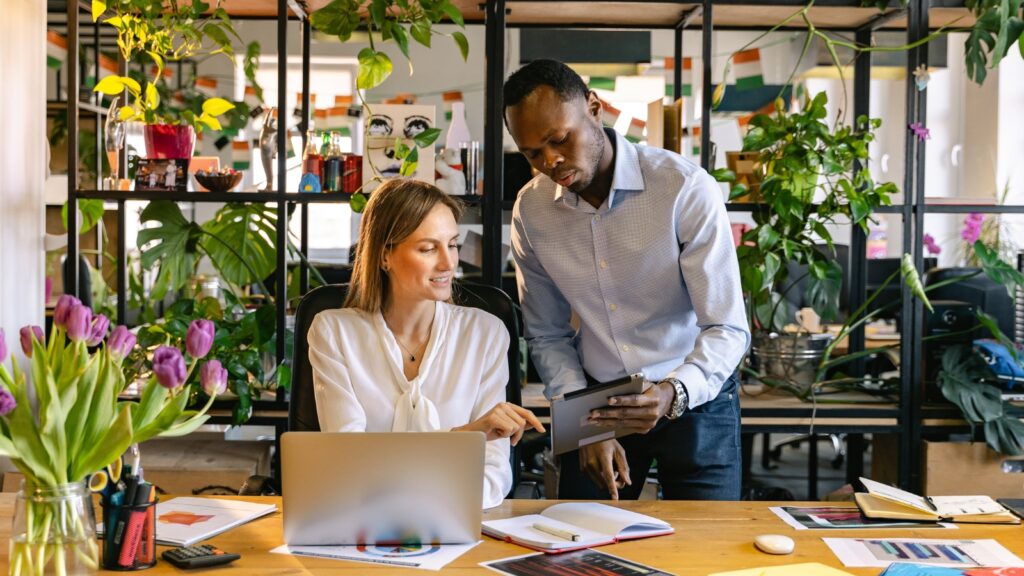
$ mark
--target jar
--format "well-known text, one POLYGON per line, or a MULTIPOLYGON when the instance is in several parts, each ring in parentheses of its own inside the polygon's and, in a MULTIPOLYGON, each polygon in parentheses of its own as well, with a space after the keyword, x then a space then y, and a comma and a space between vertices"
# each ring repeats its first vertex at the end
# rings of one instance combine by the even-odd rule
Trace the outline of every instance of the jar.
POLYGON ((9 574, 39 576, 60 574, 70 576, 95 574, 98 570, 98 551, 94 510, 91 493, 85 481, 51 486, 36 486, 24 480, 16 498, 9 550, 9 574))

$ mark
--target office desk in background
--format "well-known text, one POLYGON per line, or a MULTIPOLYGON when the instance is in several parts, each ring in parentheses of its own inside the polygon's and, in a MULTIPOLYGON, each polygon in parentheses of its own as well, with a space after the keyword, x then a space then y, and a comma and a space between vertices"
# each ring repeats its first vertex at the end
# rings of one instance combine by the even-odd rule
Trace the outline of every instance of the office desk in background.
MULTIPOLYGON (((884 536, 894 538, 994 538, 1015 554, 1024 557, 1024 528, 1019 526, 977 525, 962 524, 959 530, 891 530, 798 531, 788 527, 768 509, 777 502, 719 502, 631 501, 611 504, 661 518, 671 523, 676 530, 676 534, 600 547, 603 551, 683 576, 701 576, 726 570, 806 562, 819 562, 859 575, 879 575, 881 569, 846 569, 822 541, 822 536, 847 537, 884 536), (754 536, 765 533, 784 533, 796 541, 795 553, 785 556, 771 556, 755 550, 752 543, 754 536)), ((219 535, 207 541, 227 551, 241 554, 241 559, 226 567, 211 569, 218 574, 274 575, 325 574, 361 574, 410 576, 421 573, 405 568, 395 568, 344 561, 270 554, 269 550, 282 544, 282 514, 278 512, 219 535)), ((481 562, 531 553, 528 549, 482 536, 483 542, 445 568, 443 574, 495 574, 477 565, 481 562)), ((485 512, 485 520, 539 512, 555 502, 542 500, 507 500, 499 507, 485 512)), ((0 494, 0 543, 9 541, 14 499, 14 494, 0 494)), ((154 576, 186 573, 161 560, 156 566, 141 573, 154 576)), ((7 573, 9 552, 5 544, 0 550, 0 574, 7 573)), ((250 501, 282 503, 279 497, 245 497, 250 501)), ((788 502, 783 505, 812 504, 788 502)), ((158 554, 167 548, 159 546, 158 554)))

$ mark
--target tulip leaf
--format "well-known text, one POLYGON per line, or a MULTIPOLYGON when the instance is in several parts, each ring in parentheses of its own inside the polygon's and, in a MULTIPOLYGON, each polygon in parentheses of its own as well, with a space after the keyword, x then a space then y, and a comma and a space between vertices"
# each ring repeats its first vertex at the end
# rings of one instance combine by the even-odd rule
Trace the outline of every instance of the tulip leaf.
POLYGON ((140 428, 136 428, 132 438, 133 442, 140 443, 158 435, 172 426, 180 417, 188 401, 188 394, 187 390, 179 390, 176 395, 168 402, 163 403, 160 411, 156 417, 150 422, 140 428))
POLYGON ((172 426, 158 435, 161 437, 177 437, 186 435, 192 433, 207 421, 211 417, 207 414, 199 415, 194 411, 184 413, 192 415, 188 418, 176 423, 172 426))
POLYGON ((147 426, 159 413, 166 401, 169 391, 158 383, 155 377, 148 379, 143 388, 141 397, 138 406, 133 417, 133 429, 137 431, 141 428, 147 426))
POLYGON ((131 412, 128 405, 123 405, 114 420, 107 425, 101 438, 97 442, 90 444, 91 448, 71 471, 72 478, 82 478, 103 468, 121 456, 135 440, 132 433, 132 421, 131 412))
MULTIPOLYGON (((109 389, 103 385, 102 380, 115 377, 111 373, 108 354, 93 354, 87 365, 82 377, 68 384, 68 388, 75 389, 74 399, 69 395, 62 398, 63 403, 69 408, 64 426, 65 434, 69 441, 69 454, 73 460, 80 453, 80 449, 83 443, 85 429, 94 399, 99 401, 102 397, 97 394, 109 389)), ((68 464, 74 465, 73 461, 68 464)))
POLYGON ((913 296, 921 300, 923 304, 930 312, 935 312, 926 294, 916 267, 910 254, 904 254, 901 261, 901 265, 900 269, 903 280, 910 290, 913 296))
POLYGON ((11 440, 4 435, 0 433, 0 456, 4 456, 10 458, 18 459, 19 457, 17 450, 11 440))

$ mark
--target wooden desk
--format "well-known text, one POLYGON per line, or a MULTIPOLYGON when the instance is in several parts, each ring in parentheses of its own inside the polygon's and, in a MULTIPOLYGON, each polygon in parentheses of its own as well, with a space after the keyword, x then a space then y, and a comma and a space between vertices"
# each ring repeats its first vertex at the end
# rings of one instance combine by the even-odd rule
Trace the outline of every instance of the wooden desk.
MULTIPOLYGON (((1024 556, 1024 530, 1020 526, 964 525, 958 530, 941 530, 813 531, 795 531, 785 525, 768 510, 772 502, 698 502, 634 501, 616 504, 669 521, 677 530, 673 535, 640 540, 602 547, 604 551, 679 575, 696 576, 732 569, 815 561, 842 569, 842 565, 821 540, 823 536, 855 537, 868 535, 896 537, 945 538, 995 538, 1017 555, 1024 556), (752 545, 753 536, 763 533, 784 533, 796 540, 796 552, 787 556, 772 556, 758 552, 752 545)), ((226 568, 214 569, 221 574, 231 573, 257 575, 286 574, 361 574, 409 576, 416 573, 410 570, 343 561, 270 554, 269 550, 282 544, 282 515, 276 513, 212 538, 210 542, 228 551, 240 553, 242 558, 226 568)), ((477 563, 529 553, 525 548, 484 537, 482 543, 449 565, 443 574, 492 574, 477 563)), ((537 512, 555 502, 539 500, 508 500, 501 507, 485 512, 485 518, 497 518, 537 512)), ((0 543, 9 540, 14 498, 13 494, 0 494, 0 543)), ((176 568, 162 561, 144 574, 183 574, 176 568)), ((0 550, 0 573, 6 573, 9 552, 5 544, 0 550)), ((845 569, 857 575, 878 575, 881 569, 845 569)), ((247 498, 251 501, 281 502, 279 498, 247 498)))

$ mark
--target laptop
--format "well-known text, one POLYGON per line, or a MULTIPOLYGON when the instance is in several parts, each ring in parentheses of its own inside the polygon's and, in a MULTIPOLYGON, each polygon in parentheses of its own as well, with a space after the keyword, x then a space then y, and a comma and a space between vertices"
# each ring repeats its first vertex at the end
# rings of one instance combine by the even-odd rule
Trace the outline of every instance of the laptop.
POLYGON ((479 541, 481 528, 485 447, 485 434, 477 432, 334 433, 320 432, 287 432, 281 438, 284 540, 287 545, 334 545, 387 544, 415 542, 443 544, 461 544, 479 541))

